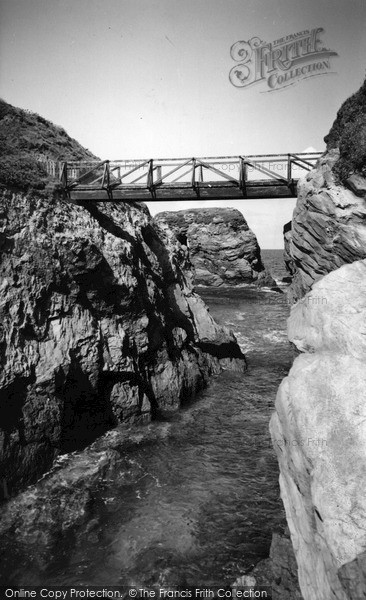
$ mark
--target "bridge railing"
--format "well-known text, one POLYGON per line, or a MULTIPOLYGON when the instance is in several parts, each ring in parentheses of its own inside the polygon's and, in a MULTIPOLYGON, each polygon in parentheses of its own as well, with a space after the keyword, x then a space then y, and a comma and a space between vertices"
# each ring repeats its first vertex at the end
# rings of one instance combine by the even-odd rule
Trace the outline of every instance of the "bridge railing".
POLYGON ((201 186, 231 186, 240 188, 245 193, 246 186, 254 182, 272 183, 278 185, 291 186, 307 171, 313 168, 321 154, 317 152, 310 153, 209 157, 198 158, 152 159, 138 160, 138 159, 106 161, 71 161, 59 163, 47 162, 47 170, 54 176, 59 177, 65 192, 101 189, 112 195, 114 189, 141 189, 149 190, 153 196, 160 187, 171 188, 192 187, 198 194, 201 186))

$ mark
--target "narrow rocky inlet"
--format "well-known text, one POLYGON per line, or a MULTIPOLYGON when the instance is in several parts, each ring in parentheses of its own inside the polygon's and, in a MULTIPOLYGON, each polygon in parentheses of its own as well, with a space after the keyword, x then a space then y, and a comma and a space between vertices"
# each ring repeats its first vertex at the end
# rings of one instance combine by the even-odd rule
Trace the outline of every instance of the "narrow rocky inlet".
MULTIPOLYGON (((286 341, 285 326, 289 308, 282 295, 250 289, 226 289, 219 294, 205 290, 203 297, 216 321, 234 331, 240 345, 247 357, 248 367, 245 374, 227 370, 215 377, 200 396, 169 417, 146 425, 122 426, 103 436, 87 450, 64 456, 43 482, 23 493, 9 509, 8 518, 19 523, 23 518, 21 543, 11 539, 11 532, 5 535, 6 556, 2 558, 8 582, 23 584, 30 581, 42 585, 104 585, 107 576, 110 585, 158 586, 159 582, 169 586, 193 586, 202 581, 211 586, 230 585, 239 576, 251 571, 258 561, 268 557, 273 531, 282 537, 286 524, 279 495, 277 463, 268 430, 268 423, 277 387, 291 365, 292 351, 286 341), (60 509, 65 503, 68 507, 67 517, 74 520, 74 528, 61 534, 67 513, 56 519, 54 504, 60 509), (32 502, 32 517, 24 523, 23 513, 32 502)), ((275 258, 281 260, 281 251, 275 258)))
MULTIPOLYGON (((268 434, 268 421, 274 392, 290 361, 283 327, 289 306, 273 291, 273 324, 261 306, 267 304, 267 291, 260 292, 256 284, 275 281, 265 271, 257 241, 240 212, 215 210, 204 215, 216 228, 216 249, 221 242, 226 252, 210 256, 210 263, 229 275, 227 255, 236 274, 230 283, 238 286, 238 296, 223 292, 220 299, 194 290, 197 270, 189 242, 172 230, 166 218, 152 219, 144 205, 103 203, 75 204, 46 192, 15 191, 8 186, 1 195, 2 344, 1 397, 2 424, 1 469, 3 500, 1 521, 1 583, 14 585, 103 584, 107 573, 111 584, 157 585, 163 577, 168 585, 231 582, 268 555, 273 530, 284 531, 284 518, 279 499, 275 458, 268 434), (262 369, 275 345, 280 353, 270 370, 262 369)), ((8 108, 7 117, 17 121, 23 115, 8 108)))
POLYGON ((215 323, 200 297, 192 291, 186 251, 169 230, 154 226, 146 209, 128 205, 110 205, 76 206, 69 203, 4 192, 1 199, 2 245, 1 273, 2 277, 2 369, 1 373, 3 445, 1 457, 2 473, 10 495, 33 482, 49 469, 56 455, 81 448, 118 423, 148 421, 154 416, 177 409, 181 403, 189 401, 207 382, 209 376, 224 367, 245 370, 245 360, 233 335, 215 323))
POLYGON ((366 188, 365 145, 366 83, 341 108, 326 140, 328 150, 298 185, 298 197, 292 220, 284 229, 285 254, 262 252, 241 211, 228 208, 165 212, 153 218, 141 202, 77 201, 67 195, 45 164, 64 154, 78 160, 96 158, 58 127, 34 114, 0 103, 0 121, 8 135, 17 130, 20 143, 12 172, 6 158, 0 156, 0 463, 1 517, 0 584, 15 586, 61 586, 116 585, 163 588, 231 585, 240 579, 271 587, 272 600, 359 600, 365 596, 365 374, 366 188), (47 139, 47 153, 35 155, 34 147, 43 148, 47 139))

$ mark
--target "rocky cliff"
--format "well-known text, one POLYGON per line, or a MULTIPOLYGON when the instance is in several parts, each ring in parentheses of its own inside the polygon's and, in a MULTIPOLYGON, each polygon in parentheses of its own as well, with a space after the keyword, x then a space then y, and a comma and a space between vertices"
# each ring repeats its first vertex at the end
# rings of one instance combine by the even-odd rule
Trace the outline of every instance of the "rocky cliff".
POLYGON ((313 283, 329 272, 343 265, 366 257, 366 229, 365 225, 366 207, 365 203, 366 193, 366 81, 358 92, 346 101, 339 111, 330 132, 325 138, 327 150, 316 166, 298 185, 298 199, 293 215, 291 232, 287 227, 285 233, 285 260, 290 275, 293 279, 289 294, 291 300, 296 301, 307 293, 312 287, 313 283))
POLYGON ((181 246, 167 226, 154 224, 146 208, 135 205, 90 203, 80 207, 64 201, 4 191, 0 199, 0 262, 1 278, 0 301, 0 469, 5 494, 12 492, 35 480, 50 467, 57 454, 82 448, 104 432, 122 422, 143 422, 158 414, 175 409, 192 398, 206 383, 210 375, 225 367, 244 370, 244 359, 233 335, 215 324, 202 300, 192 292, 186 249, 181 246))
POLYGON ((280 465, 280 487, 297 562, 301 590, 304 600, 354 600, 366 597, 365 537, 366 433, 364 425, 366 419, 364 389, 366 302, 366 226, 366 179, 366 84, 341 107, 327 140, 327 151, 315 167, 300 184, 298 201, 293 216, 292 227, 285 230, 285 260, 293 279, 289 294, 295 302, 288 323, 288 338, 299 353, 289 373, 280 386, 276 401, 276 413, 272 416, 270 429, 280 465))
POLYGON ((38 478, 50 467, 58 454, 85 447, 103 433, 121 423, 144 422, 189 400, 205 385, 210 375, 225 367, 243 370, 246 363, 233 335, 213 321, 203 301, 192 292, 190 266, 187 253, 166 225, 154 223, 144 205, 101 203, 90 202, 79 206, 52 195, 47 186, 50 180, 41 164, 46 159, 88 160, 95 157, 62 129, 36 114, 12 106, 0 99, 0 452, 0 494, 6 497, 38 478))
POLYGON ((329 272, 343 265, 366 257, 366 206, 364 197, 339 183, 333 170, 339 158, 339 150, 331 150, 320 159, 316 168, 310 172, 300 183, 297 202, 293 215, 291 232, 285 233, 285 247, 287 251, 286 264, 289 272, 293 277, 289 293, 291 300, 296 301, 309 291, 313 284, 329 272))
POLYGON ((277 453, 280 466, 280 487, 298 565, 300 587, 305 600, 358 600, 366 596, 365 559, 366 535, 366 435, 365 372, 366 348, 365 342, 366 302, 366 261, 362 260, 343 267, 327 275, 292 309, 288 327, 289 339, 301 354, 295 359, 292 369, 279 388, 276 403, 276 412, 271 421, 272 440, 277 453))
POLYGON ((228 286, 252 283, 263 285, 275 285, 275 281, 264 268, 257 240, 240 211, 232 208, 207 208, 205 209, 192 209, 173 212, 166 212, 160 213, 155 217, 156 221, 168 224, 182 244, 189 247, 190 258, 194 267, 194 284, 205 286, 228 286))

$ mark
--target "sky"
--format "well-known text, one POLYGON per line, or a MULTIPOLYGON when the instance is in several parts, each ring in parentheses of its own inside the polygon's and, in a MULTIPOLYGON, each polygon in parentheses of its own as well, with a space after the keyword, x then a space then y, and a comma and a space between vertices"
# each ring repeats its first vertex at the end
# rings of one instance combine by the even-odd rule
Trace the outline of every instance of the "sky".
MULTIPOLYGON (((324 139, 342 102, 359 88, 365 78, 366 35, 366 0, 32 0, 0 0, 0 96, 11 104, 34 111, 64 128, 73 137, 103 159, 131 159, 301 152, 311 148, 324 151, 324 139), (229 81, 229 73, 236 63, 229 52, 234 43, 258 37, 263 42, 270 43, 292 34, 323 27, 320 38, 324 46, 338 54, 329 58, 331 68, 314 76, 300 79, 281 89, 270 89, 265 81, 251 86, 237 87, 229 81)), ((282 200, 225 201, 243 212, 263 248, 282 248, 282 227, 291 217, 295 199, 282 200)), ((149 204, 152 213, 167 209, 167 204, 149 204)), ((194 205, 172 203, 171 210, 194 205)), ((212 202, 205 206, 221 204, 212 202)))

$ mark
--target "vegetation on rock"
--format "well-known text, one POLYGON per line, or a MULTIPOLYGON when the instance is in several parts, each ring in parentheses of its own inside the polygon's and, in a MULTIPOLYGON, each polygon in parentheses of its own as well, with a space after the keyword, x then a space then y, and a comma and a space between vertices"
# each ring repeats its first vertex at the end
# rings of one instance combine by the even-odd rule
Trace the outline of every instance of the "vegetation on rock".
POLYGON ((336 118, 329 133, 324 139, 327 145, 327 149, 339 148, 340 154, 339 158, 334 166, 333 171, 343 184, 351 174, 356 173, 366 176, 366 79, 360 89, 343 103, 337 114, 336 118))
POLYGON ((14 107, 0 98, 0 184, 20 190, 27 191, 31 189, 38 190, 43 190, 50 178, 45 167, 45 160, 94 160, 98 158, 89 151, 85 149, 75 140, 69 136, 63 128, 57 126, 35 113, 14 107))

